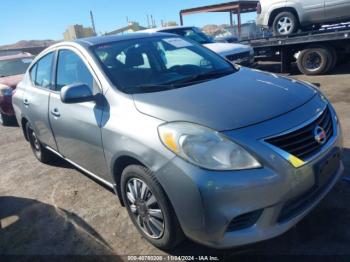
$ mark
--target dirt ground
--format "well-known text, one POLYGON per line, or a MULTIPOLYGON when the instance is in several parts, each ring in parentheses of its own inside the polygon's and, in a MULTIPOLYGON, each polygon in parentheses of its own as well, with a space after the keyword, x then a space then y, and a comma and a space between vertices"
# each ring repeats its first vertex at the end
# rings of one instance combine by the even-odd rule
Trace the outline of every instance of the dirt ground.
MULTIPOLYGON (((120 206, 115 196, 109 191, 94 182, 65 162, 59 162, 52 166, 44 165, 36 161, 19 128, 15 127, 0 127, 0 254, 15 255, 115 255, 111 258, 118 260, 118 256, 127 261, 126 255, 167 255, 146 242, 138 233, 129 219, 126 210, 120 206)), ((178 256, 187 255, 210 255, 228 258, 237 255, 350 255, 350 204, 350 183, 342 179, 317 208, 301 222, 285 234, 275 239, 241 248, 221 251, 213 250, 187 240, 169 254, 178 256)), ((340 117, 343 126, 345 151, 344 158, 346 169, 345 175, 349 175, 350 167, 350 63, 339 67, 331 75, 311 77, 301 76, 295 71, 292 77, 319 84, 321 88, 333 103, 340 117)), ((273 71, 278 69, 277 65, 264 63, 259 65, 260 69, 273 71)))

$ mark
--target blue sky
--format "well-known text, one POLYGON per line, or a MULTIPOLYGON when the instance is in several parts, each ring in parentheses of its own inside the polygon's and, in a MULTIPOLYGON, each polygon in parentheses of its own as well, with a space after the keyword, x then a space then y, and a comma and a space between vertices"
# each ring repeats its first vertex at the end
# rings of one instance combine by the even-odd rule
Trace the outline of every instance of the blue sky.
MULTIPOLYGON (((0 45, 13 43, 20 40, 47 39, 53 39, 58 40, 63 38, 62 34, 69 24, 82 24, 85 26, 90 26, 90 20, 89 11, 92 10, 94 14, 96 27, 97 32, 106 32, 111 31, 126 25, 126 16, 132 21, 137 21, 142 25, 147 26, 147 14, 153 15, 159 27, 161 20, 179 22, 179 17, 178 13, 182 9, 225 2, 224 0, 137 0, 40 0, 1 0, 1 8, 0 45)), ((218 24, 229 23, 229 13, 216 13, 214 14, 197 14, 184 17, 184 21, 185 25, 189 25, 202 26, 208 24, 218 24)), ((243 21, 252 20, 256 17, 253 13, 243 15, 243 21)))

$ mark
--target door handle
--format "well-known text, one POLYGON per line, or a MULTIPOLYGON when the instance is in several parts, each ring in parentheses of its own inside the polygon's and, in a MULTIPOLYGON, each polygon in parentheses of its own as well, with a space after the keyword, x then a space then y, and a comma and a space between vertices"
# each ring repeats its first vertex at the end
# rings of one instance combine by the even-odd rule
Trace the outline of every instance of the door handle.
POLYGON ((56 117, 60 117, 60 114, 57 108, 56 108, 52 110, 51 113, 52 115, 56 117))
POLYGON ((23 102, 23 103, 25 106, 29 106, 29 102, 28 99, 24 99, 23 102))

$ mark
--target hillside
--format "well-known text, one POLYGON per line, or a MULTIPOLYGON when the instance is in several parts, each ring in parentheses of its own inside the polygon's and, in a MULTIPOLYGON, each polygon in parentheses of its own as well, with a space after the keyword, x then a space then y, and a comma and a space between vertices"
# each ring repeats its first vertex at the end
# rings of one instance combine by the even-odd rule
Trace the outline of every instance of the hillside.
POLYGON ((49 46, 58 42, 59 41, 51 40, 22 40, 14 44, 0 46, 0 50, 3 49, 14 49, 23 48, 34 47, 49 46))

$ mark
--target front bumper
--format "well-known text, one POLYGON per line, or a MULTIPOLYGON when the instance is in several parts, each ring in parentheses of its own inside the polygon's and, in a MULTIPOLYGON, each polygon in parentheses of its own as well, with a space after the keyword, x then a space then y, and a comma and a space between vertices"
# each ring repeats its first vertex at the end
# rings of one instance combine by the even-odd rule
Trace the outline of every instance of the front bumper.
POLYGON ((168 195, 184 232, 190 239, 208 246, 219 248, 228 248, 257 242, 275 237, 285 232, 292 227, 311 211, 332 188, 341 176, 344 168, 341 162, 332 176, 321 188, 317 188, 317 193, 286 219, 281 219, 282 210, 290 202, 302 197, 315 188, 316 176, 314 167, 333 151, 341 152, 342 146, 340 127, 336 124, 337 132, 333 144, 324 149, 311 161, 299 168, 295 168, 287 161, 270 148, 266 147, 262 150, 256 145, 257 150, 264 156, 258 159, 265 166, 260 169, 224 172, 219 172, 204 170, 190 164, 179 158, 175 158, 164 167, 157 172, 157 176, 168 195), (237 218, 239 222, 249 220, 250 215, 256 218, 248 227, 241 228, 237 227, 232 230, 231 225, 237 218))

